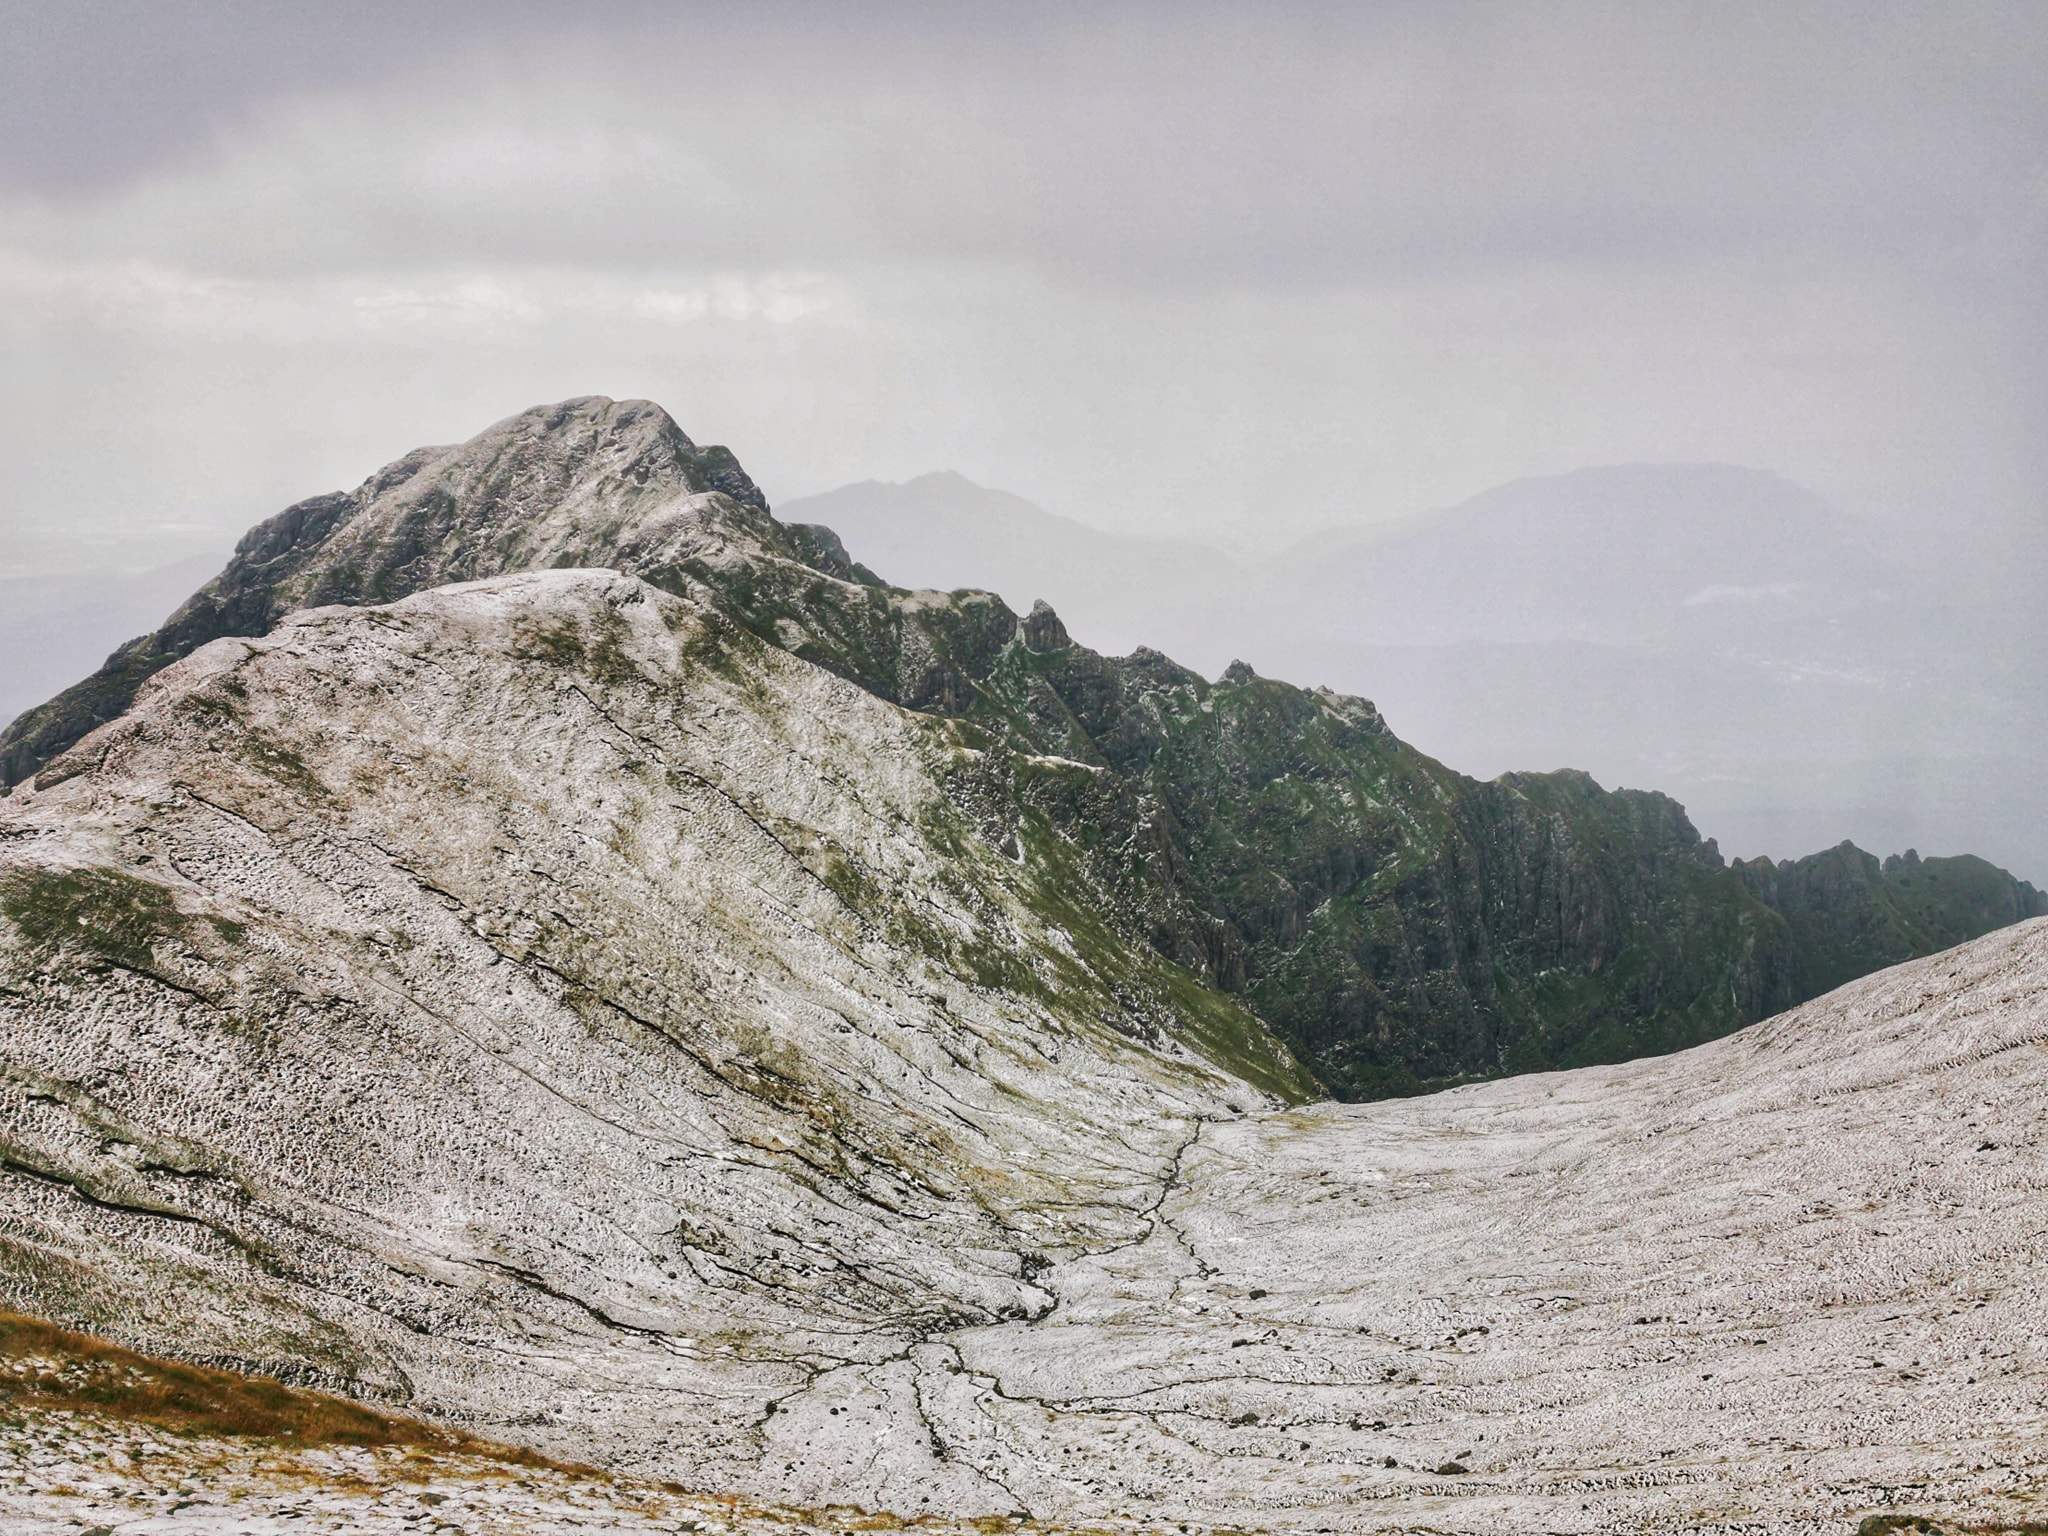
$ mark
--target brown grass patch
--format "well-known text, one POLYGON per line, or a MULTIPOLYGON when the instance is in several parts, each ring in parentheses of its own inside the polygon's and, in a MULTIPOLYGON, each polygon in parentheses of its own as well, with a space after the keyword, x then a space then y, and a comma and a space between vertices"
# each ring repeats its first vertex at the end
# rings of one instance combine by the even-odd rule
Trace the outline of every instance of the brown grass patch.
POLYGON ((291 1386, 267 1377, 241 1374, 143 1355, 110 1342, 24 1315, 0 1311, 0 1409, 65 1411, 149 1425, 187 1436, 270 1440, 297 1448, 327 1446, 400 1447, 422 1452, 478 1457, 506 1464, 609 1480, 603 1469, 555 1460, 528 1449, 484 1440, 455 1429, 378 1410, 339 1396, 291 1386))

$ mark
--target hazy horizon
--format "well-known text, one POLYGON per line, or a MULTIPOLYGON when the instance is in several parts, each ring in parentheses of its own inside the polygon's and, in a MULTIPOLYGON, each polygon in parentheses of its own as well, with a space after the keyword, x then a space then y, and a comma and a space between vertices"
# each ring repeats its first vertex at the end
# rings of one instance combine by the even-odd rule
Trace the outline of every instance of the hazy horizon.
POLYGON ((455 440, 532 403, 588 392, 659 399, 701 440, 730 443, 775 500, 947 468, 1114 531, 1260 544, 1413 515, 1518 479, 1596 464, 1711 461, 1766 467, 1905 537, 2038 527, 2048 415, 2046 22, 2039 8, 1846 6, 1282 7, 1251 21, 1223 9, 1129 5, 1089 13, 907 5, 714 7, 360 6, 308 15, 236 0, 181 7, 11 3, 0 93, 0 391, 12 493, 0 507, 0 574, 103 559, 133 570, 223 541, 296 497, 347 484, 416 443, 455 440))

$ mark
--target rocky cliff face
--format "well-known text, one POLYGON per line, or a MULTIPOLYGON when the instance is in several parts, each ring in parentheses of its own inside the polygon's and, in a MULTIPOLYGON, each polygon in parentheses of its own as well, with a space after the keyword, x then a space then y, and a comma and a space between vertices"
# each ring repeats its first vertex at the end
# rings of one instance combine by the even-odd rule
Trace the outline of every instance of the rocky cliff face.
POLYGON ((1792 985, 1802 996, 1815 995, 1877 969, 1958 944, 1977 935, 2048 912, 2048 894, 1973 855, 1922 858, 1914 849, 1882 860, 1846 842, 1832 849, 1797 860, 1747 860, 1736 867, 1744 883, 1785 918, 1792 940, 1792 985))
POLYGON ((1341 1097, 1369 1097, 1505 1070, 1620 1059, 1708 1039, 1798 1000, 1788 974, 1790 936, 1783 922, 1703 844, 1676 804, 1657 794, 1605 791, 1582 774, 1516 775, 1485 784, 1455 773, 1399 741, 1367 702, 1267 681, 1239 667, 1214 686, 1150 656, 1112 663, 1074 652, 1013 658, 989 683, 1027 734, 1058 728, 1061 752, 1093 752, 1150 807, 1173 852, 1153 864, 1193 908, 1222 922, 1208 952, 1181 958, 1247 995, 1341 1097))
POLYGON ((288 611, 323 602, 374 603, 468 578, 561 565, 610 566, 729 616, 763 639, 909 709, 953 720, 976 755, 948 774, 948 795, 995 845, 1020 850, 1030 841, 1074 864, 1094 912, 1119 941, 1141 940, 1199 979, 1249 1002, 1340 1097, 1400 1093, 1505 1071, 1624 1059, 1712 1038, 1873 969, 2048 909, 2042 894, 1974 860, 1957 866, 1938 900, 1939 871, 1893 881, 1860 852, 1731 871, 1667 797, 1602 789, 1583 774, 1513 774, 1479 783, 1403 744, 1365 701, 1261 678, 1240 663, 1213 684, 1150 650, 1110 659, 1076 645, 1049 606, 1020 615, 992 594, 891 589, 823 527, 780 524, 729 452, 696 445, 655 405, 586 398, 521 414, 456 448, 417 450, 348 493, 311 499, 252 531, 227 569, 156 632, 121 649, 98 674, 18 721, 0 740, 0 767, 19 780, 128 704, 143 678, 214 637, 264 634, 288 611))

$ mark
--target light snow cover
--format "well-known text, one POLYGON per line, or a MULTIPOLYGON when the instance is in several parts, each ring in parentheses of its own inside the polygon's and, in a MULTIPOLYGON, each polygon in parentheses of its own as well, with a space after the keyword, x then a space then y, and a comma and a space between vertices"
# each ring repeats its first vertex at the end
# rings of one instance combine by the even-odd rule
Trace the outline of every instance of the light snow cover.
MULTIPOLYGON (((2044 1507, 2048 921, 1876 975, 1728 1039, 1666 1059, 1498 1082, 1406 1102, 1286 1109, 1165 1038, 1074 1015, 1020 980, 965 980, 960 944, 1050 961, 1071 944, 1027 900, 1032 872, 951 819, 937 780, 954 728, 885 703, 631 577, 573 569, 446 587, 385 608, 312 610, 258 641, 220 640, 157 677, 132 709, 0 803, 0 879, 16 924, 0 930, 0 1292, 11 1306, 106 1328, 139 1347, 281 1371, 636 1475, 794 1505, 1271 1529, 1840 1530, 1873 1508, 2008 1519, 2044 1507), (48 947, 75 910, 92 942, 48 947)), ((104 1479, 43 1475, 80 1450, 33 1419, 0 1430, 0 1450, 34 1475, 0 1498, 11 1529, 142 1518, 104 1479)), ((587 1495, 550 1488, 463 1529, 555 1530, 608 1519, 587 1495)), ((164 1509, 159 1531, 272 1529, 227 1511, 164 1509)), ((321 1492, 303 1529, 388 1528, 370 1491, 352 1527, 321 1492)))

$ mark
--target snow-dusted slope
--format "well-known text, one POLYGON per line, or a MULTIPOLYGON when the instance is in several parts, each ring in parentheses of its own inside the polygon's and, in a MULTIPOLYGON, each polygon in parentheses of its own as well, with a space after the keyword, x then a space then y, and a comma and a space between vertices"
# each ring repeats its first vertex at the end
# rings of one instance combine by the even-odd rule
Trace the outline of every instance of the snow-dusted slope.
POLYGON ((1064 1305, 1035 1326, 976 1331, 960 1343, 967 1368, 1002 1384, 1001 1420, 1019 1434, 1034 1418, 1014 1403, 1055 1404, 1051 1486, 1091 1486, 1254 1524, 1352 1522, 1460 1530, 1843 1529, 1871 1507, 2042 1517, 2048 1504, 2048 921, 2038 920, 1866 979, 1723 1041, 1650 1062, 1520 1078, 1401 1103, 1297 1110, 1207 1128, 1147 1244, 1052 1276, 1064 1305))
MULTIPOLYGON (((913 1414, 911 1347, 946 1329, 1042 1312, 1044 1256, 1132 1240, 1196 1124, 1264 1101, 1191 1055, 1163 962, 1044 922, 1044 871, 990 847, 936 787, 962 752, 949 725, 899 710, 631 577, 570 570, 439 590, 385 610, 312 610, 260 641, 219 641, 151 683, 131 714, 59 761, 0 809, 0 1008, 5 1291, 23 1310, 107 1326, 148 1347, 235 1361, 506 1425, 546 1442, 733 1482, 784 1483, 800 1454, 770 1405, 793 1396, 874 1395, 867 1422, 913 1414)), ((865 1489, 920 1479, 955 1501, 987 1496, 983 1482, 902 1437, 865 1489)), ((1207 1019, 1256 1053, 1263 1033, 1226 1007, 1207 1019)))
POLYGON ((1288 1110, 1195 1051, 1286 1082, 1255 1024, 1089 920, 1047 828, 986 827, 955 802, 971 753, 959 726, 896 708, 630 576, 570 569, 440 589, 386 608, 313 610, 258 641, 220 640, 155 678, 133 708, 0 803, 0 1288, 8 1303, 145 1345, 334 1385, 652 1476, 797 1503, 1274 1527, 1603 1530, 1706 1526, 1830 1530, 1871 1507, 2008 1515, 2036 1507, 2048 1437, 2041 1264, 2048 1241, 2048 925, 2037 921, 1866 980, 1714 1046, 1629 1066, 1518 1079, 1405 1103, 1288 1110))

